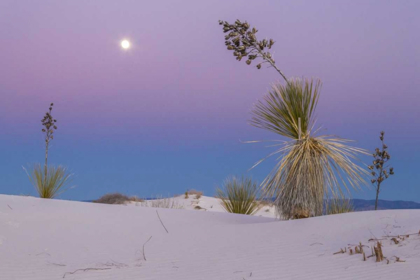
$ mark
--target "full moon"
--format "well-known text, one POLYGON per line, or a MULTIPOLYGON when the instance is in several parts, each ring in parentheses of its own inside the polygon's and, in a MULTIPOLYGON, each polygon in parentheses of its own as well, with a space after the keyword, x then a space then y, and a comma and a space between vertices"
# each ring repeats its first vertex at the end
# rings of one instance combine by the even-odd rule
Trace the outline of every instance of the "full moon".
POLYGON ((130 47, 130 42, 127 40, 122 40, 121 43, 121 47, 124 49, 129 49, 130 47))

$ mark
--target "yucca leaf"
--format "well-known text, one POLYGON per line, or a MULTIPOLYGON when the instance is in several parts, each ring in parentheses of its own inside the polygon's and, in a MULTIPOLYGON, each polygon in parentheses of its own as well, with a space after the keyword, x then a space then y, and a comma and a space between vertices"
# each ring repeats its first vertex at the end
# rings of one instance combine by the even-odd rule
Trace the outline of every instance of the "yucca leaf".
POLYGON ((32 169, 30 173, 24 168, 24 169, 35 188, 38 193, 39 197, 44 198, 54 198, 63 192, 68 189, 68 185, 70 181, 71 174, 68 173, 65 167, 61 166, 50 166, 47 168, 47 172, 45 175, 45 170, 43 165, 39 164, 35 164, 32 169))
MULTIPOLYGON (((319 97, 320 81, 296 79, 290 79, 286 86, 280 85, 273 86, 273 90, 261 101, 254 108, 251 124, 257 127, 265 129, 290 139, 269 155, 280 155, 277 165, 262 183, 264 194, 270 197, 276 197, 276 203, 280 215, 288 219, 293 217, 297 211, 305 210, 312 215, 322 215, 324 198, 328 192, 336 196, 340 196, 349 191, 349 187, 357 189, 365 182, 366 171, 355 163, 358 154, 368 154, 367 151, 346 145, 351 141, 328 135, 318 136, 313 130, 315 122, 314 114, 319 97)), ((257 165, 266 158, 256 163, 257 165)))

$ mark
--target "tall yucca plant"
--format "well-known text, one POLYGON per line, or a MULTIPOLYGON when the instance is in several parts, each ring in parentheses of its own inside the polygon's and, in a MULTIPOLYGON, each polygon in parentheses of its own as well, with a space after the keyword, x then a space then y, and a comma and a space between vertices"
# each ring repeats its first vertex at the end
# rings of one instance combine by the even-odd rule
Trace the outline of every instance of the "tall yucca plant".
POLYGON ((286 85, 275 85, 263 101, 258 102, 253 111, 252 125, 273 132, 289 139, 281 144, 279 149, 270 155, 280 155, 278 164, 264 181, 262 185, 266 195, 275 196, 279 212, 283 217, 288 218, 299 216, 322 215, 324 195, 331 194, 336 197, 343 194, 343 190, 349 190, 348 186, 356 188, 365 182, 363 177, 367 172, 351 161, 357 159, 356 154, 361 153, 367 153, 364 150, 347 146, 348 140, 326 135, 320 136, 313 130, 314 122, 314 114, 319 97, 319 93, 321 85, 320 81, 294 79, 287 79, 283 72, 276 66, 275 61, 269 50, 275 43, 273 39, 258 40, 256 35, 258 30, 245 21, 236 20, 233 24, 223 21, 219 21, 225 34, 225 44, 228 50, 232 51, 238 61, 244 59, 247 65, 251 65, 255 59, 263 60, 255 66, 260 69, 265 62, 276 70, 285 81, 286 85))
MULTIPOLYGON (((367 153, 363 150, 346 145, 351 141, 328 135, 319 136, 313 131, 314 121, 314 113, 318 101, 321 84, 319 81, 296 79, 290 79, 286 85, 275 85, 270 93, 265 96, 264 100, 257 103, 254 109, 251 124, 259 128, 265 129, 290 139, 280 144, 280 148, 269 156, 276 155, 280 156, 279 162, 262 184, 266 195, 275 196, 279 212, 283 217, 288 219, 294 217, 298 212, 305 211, 311 216, 322 215, 324 197, 329 193, 341 197, 350 187, 357 188, 364 182, 363 174, 368 173, 352 161, 357 159, 357 153, 367 153)), ((253 166, 258 165, 263 159, 253 166)))
POLYGON ((235 177, 229 177, 224 183, 223 188, 217 190, 217 197, 221 199, 221 205, 227 212, 240 214, 253 215, 260 207, 257 198, 258 195, 257 184, 252 181, 252 179, 243 177, 239 179, 235 177))

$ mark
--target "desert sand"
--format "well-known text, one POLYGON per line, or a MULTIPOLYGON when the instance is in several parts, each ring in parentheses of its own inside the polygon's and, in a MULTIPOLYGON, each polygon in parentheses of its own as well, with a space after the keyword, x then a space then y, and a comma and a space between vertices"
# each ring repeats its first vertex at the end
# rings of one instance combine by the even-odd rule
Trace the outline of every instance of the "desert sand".
MULTIPOLYGON (((392 210, 359 212, 288 221, 280 221, 271 217, 249 216, 206 210, 192 211, 121 205, 109 205, 6 195, 0 195, 0 280, 29 279, 37 280, 62 279, 164 279, 179 280, 218 279, 222 280, 307 279, 420 279, 420 210, 392 210), (374 256, 363 261, 361 254, 333 254, 343 248, 361 243, 367 246, 373 246, 372 238, 382 239, 384 256, 390 261, 375 262, 374 256), (396 243, 387 236, 412 234, 396 243)), ((208 201, 204 197, 202 205, 206 209, 208 201)), ((364 246, 366 252, 370 255, 371 249, 364 246)))

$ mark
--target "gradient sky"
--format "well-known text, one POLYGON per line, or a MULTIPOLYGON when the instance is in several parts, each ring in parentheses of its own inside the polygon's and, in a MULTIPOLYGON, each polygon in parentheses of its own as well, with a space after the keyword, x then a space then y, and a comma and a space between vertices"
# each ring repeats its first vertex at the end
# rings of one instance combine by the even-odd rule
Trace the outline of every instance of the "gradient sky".
MULTIPOLYGON (((74 174, 73 183, 76 187, 61 195, 63 199, 94 199, 108 192, 117 192, 144 197, 182 193, 194 187, 211 196, 227 176, 247 174, 261 182, 275 164, 274 158, 265 162, 254 170, 247 171, 253 164, 273 150, 262 144, 242 144, 240 140, 280 139, 279 137, 248 125, 253 104, 265 94, 273 82, 280 81, 280 76, 272 69, 256 69, 236 60, 226 48, 219 20, 246 20, 258 29, 259 38, 272 38, 276 41, 273 50, 277 65, 289 77, 316 77, 324 81, 317 113, 317 123, 326 128, 326 133, 356 140, 356 146, 371 150, 379 145, 378 133, 385 129, 387 142, 396 174, 385 182, 380 198, 391 200, 410 200, 420 202, 420 132, 420 20, 418 16, 420 1, 351 0, 347 1, 127 1, 123 0, 71 1, 1 0, 0 5, 0 193, 36 195, 22 167, 44 160, 44 148, 40 121, 51 102, 55 103, 53 115, 58 121, 58 129, 50 150, 50 163, 66 165, 74 174), (128 38, 134 47, 124 52, 119 45, 122 38, 128 38)), ((355 198, 374 199, 373 188, 353 193, 355 198)), ((363 158, 369 164, 370 158, 363 158)))

